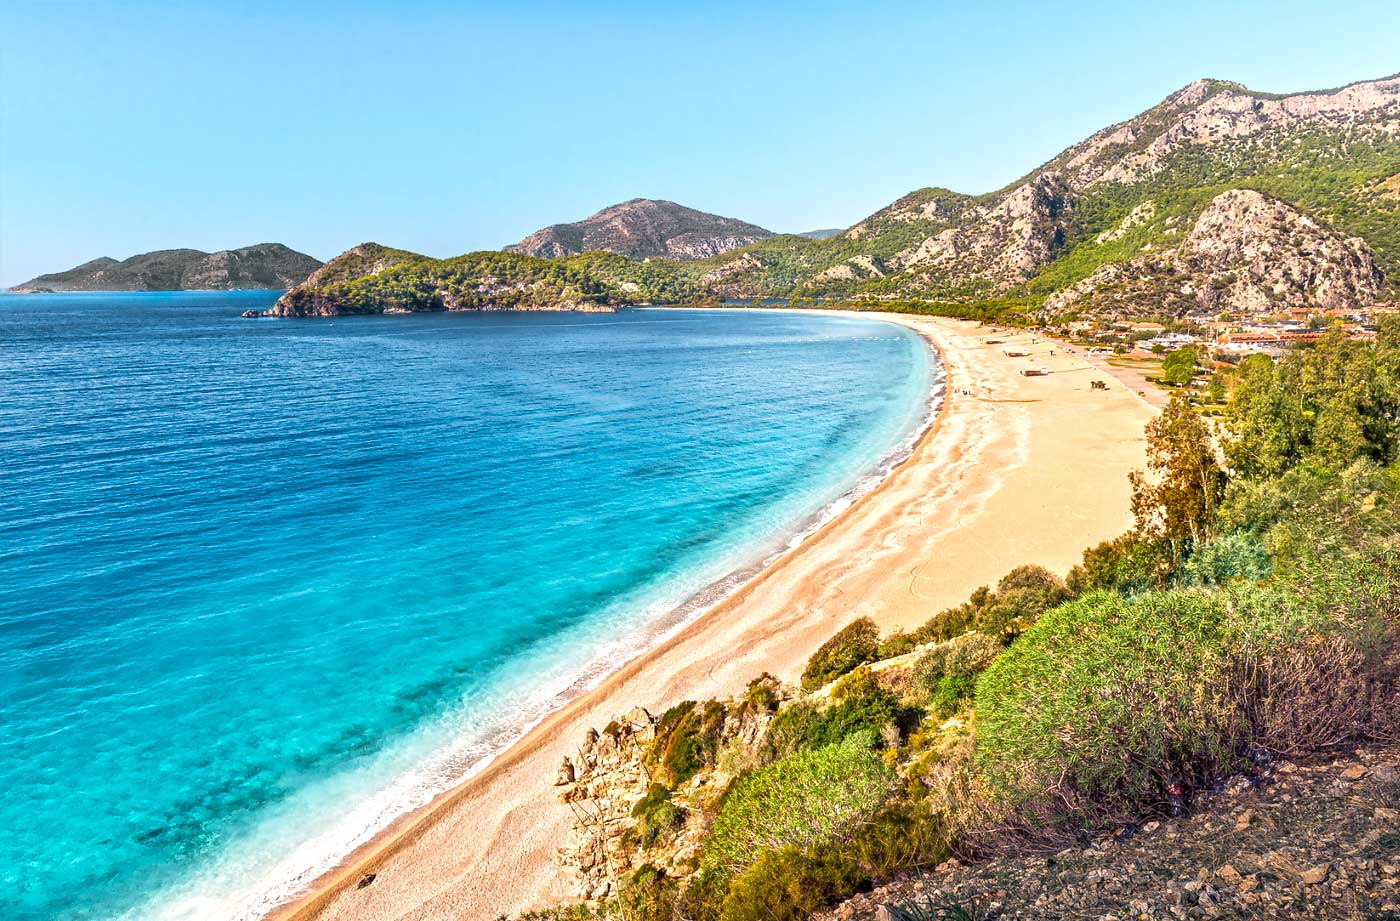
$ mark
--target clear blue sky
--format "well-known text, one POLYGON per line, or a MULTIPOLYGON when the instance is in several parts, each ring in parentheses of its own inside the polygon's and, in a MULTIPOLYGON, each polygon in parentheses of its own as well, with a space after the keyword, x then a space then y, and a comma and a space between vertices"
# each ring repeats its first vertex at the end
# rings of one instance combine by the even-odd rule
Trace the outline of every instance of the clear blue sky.
POLYGON ((1002 186, 1105 124, 1131 116, 1200 75, 1232 79, 1269 92, 1328 87, 1400 71, 1400 2, 1087 4, 1031 3, 553 3, 261 3, 7 2, 0 4, 0 285, 90 259, 179 246, 216 249, 276 240, 324 259, 367 239, 441 256, 502 246, 548 223, 578 219, 607 204, 633 197, 666 198, 785 231, 848 225, 912 189, 933 184, 976 193, 1002 186))

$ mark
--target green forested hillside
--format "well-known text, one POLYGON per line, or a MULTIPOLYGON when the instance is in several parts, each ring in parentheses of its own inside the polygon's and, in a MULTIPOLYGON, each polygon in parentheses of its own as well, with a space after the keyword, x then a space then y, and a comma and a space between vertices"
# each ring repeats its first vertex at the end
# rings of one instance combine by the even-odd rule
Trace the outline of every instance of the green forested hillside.
POLYGON ((596 252, 552 260, 501 252, 478 252, 441 261, 368 243, 334 260, 305 285, 287 293, 272 310, 272 315, 295 316, 459 309, 605 309, 621 305, 680 302, 692 297, 696 289, 672 263, 638 262, 616 254, 596 252))

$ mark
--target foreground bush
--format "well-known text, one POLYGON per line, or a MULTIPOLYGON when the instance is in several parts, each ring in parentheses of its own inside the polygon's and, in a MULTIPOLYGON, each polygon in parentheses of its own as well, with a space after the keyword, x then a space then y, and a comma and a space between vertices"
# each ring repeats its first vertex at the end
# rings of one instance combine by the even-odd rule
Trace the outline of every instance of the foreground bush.
POLYGON ((702 854, 703 867, 738 874, 750 867, 762 852, 791 847, 806 851, 834 842, 847 841, 880 809, 892 788, 894 772, 874 749, 873 735, 867 732, 854 735, 842 742, 812 751, 799 751, 735 781, 725 797, 702 854))
POLYGON ((853 859, 831 849, 824 849, 811 856, 791 846, 762 854, 749 869, 733 881, 723 902, 720 914, 721 921, 804 921, 823 908, 852 894, 870 880, 853 859))
POLYGON ((1301 630, 1283 596, 1251 587, 1234 593, 1162 592, 1129 599, 1103 592, 1093 593, 1048 614, 990 666, 977 685, 978 732, 977 759, 994 784, 1019 801, 1066 806, 1071 819, 1092 815, 1131 815, 1141 806, 1163 803, 1169 783, 1201 784, 1236 764, 1240 743, 1249 738, 1248 695, 1241 672, 1240 650, 1243 646, 1263 653, 1297 639, 1301 630))
POLYGON ((892 693, 880 687, 867 669, 858 669, 832 689, 834 702, 826 706, 811 700, 800 701, 781 710, 771 724, 764 745, 764 753, 768 760, 775 760, 797 751, 816 749, 840 743, 853 735, 860 734, 882 741, 892 739, 896 741, 918 720, 918 713, 903 707, 892 693))

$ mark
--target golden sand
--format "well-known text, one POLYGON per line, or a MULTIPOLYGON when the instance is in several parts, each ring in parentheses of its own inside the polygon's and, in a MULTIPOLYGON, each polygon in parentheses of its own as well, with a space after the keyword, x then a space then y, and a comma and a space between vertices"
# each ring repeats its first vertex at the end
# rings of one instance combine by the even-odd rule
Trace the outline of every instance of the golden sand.
POLYGON ((380 835, 320 881, 312 895, 273 914, 280 921, 435 921, 488 918, 568 899, 570 883, 557 863, 557 850, 567 842, 570 812, 556 800, 553 782, 562 757, 572 753, 586 731, 639 704, 655 712, 681 700, 735 694, 763 670, 794 681, 814 648, 852 619, 869 615, 884 629, 913 627, 1019 564, 1036 563, 1064 574, 1088 545, 1116 536, 1130 526, 1128 471, 1144 464, 1143 428, 1154 410, 1120 381, 1109 377, 1107 390, 1091 390, 1089 381, 1107 376, 1057 343, 964 321, 864 313, 913 328, 938 345, 948 374, 941 412, 909 457, 872 491, 697 620, 540 724, 481 773, 380 835), (1031 351, 1029 358, 1004 356, 1008 344, 1031 351), (1049 376, 1023 377, 1022 368, 1051 368, 1049 376), (357 888, 366 873, 376 874, 372 885, 357 888))

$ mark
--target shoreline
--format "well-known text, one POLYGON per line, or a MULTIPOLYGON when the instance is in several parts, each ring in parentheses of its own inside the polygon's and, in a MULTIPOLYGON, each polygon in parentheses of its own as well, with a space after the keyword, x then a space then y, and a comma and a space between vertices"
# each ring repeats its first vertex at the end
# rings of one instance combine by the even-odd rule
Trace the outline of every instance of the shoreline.
MULTIPOLYGON (((855 616, 872 614, 883 630, 914 626, 946 605, 962 600, 979 583, 955 576, 959 590, 922 583, 941 581, 925 572, 931 558, 908 568, 854 574, 894 586, 901 597, 891 611, 871 610, 868 596, 834 617, 818 609, 775 618, 764 595, 790 596, 812 586, 808 570, 831 569, 830 554, 845 558, 836 532, 860 527, 851 520, 875 518, 880 524, 906 524, 907 496, 889 496, 913 477, 911 467, 955 473, 948 488, 977 470, 989 441, 1008 441, 1001 456, 1015 470, 1025 469, 1029 458, 1023 424, 966 426, 970 408, 1000 406, 1014 411, 996 415, 1025 415, 1026 399, 996 399, 1009 385, 1032 386, 1002 379, 990 390, 984 373, 1001 363, 978 338, 994 332, 1007 337, 1025 335, 975 323, 902 314, 821 310, 813 312, 883 320, 911 329, 929 342, 943 373, 932 367, 927 422, 904 458, 890 465, 881 479, 771 559, 729 593, 530 726, 493 757, 425 805, 399 817, 313 882, 305 893, 264 915, 270 921, 441 917, 491 917, 567 898, 565 882, 553 855, 567 841, 568 813, 554 798, 554 769, 588 728, 637 705, 656 710, 685 697, 725 695, 764 670, 785 674, 799 668, 813 648, 855 616), (757 644, 734 643, 735 633, 756 633, 757 644), (374 884, 359 888, 360 881, 373 872, 374 884), (755 619, 746 608, 768 615, 755 619), (909 617, 911 606, 924 616, 909 617)), ((983 471, 981 495, 962 496, 943 530, 922 529, 922 543, 940 545, 963 527, 964 514, 979 515, 986 500, 1002 490, 1005 469, 983 471)), ((956 488, 913 494, 914 505, 947 508, 956 488)), ((1149 409, 1124 389, 1118 400, 1130 396, 1138 441, 1149 409)), ((869 549, 880 557, 903 550, 883 532, 869 549)), ((1116 536, 1093 528, 1075 547, 1074 556, 1093 540, 1116 536)), ((1033 554, 1004 566, 996 576, 1022 562, 1044 562, 1033 554)), ((1090 369, 1068 353, 1056 361, 1082 365, 1065 371, 1090 369)))
MULTIPOLYGON (((709 617, 790 555, 795 554, 864 499, 878 491, 899 468, 913 458, 936 429, 948 398, 946 369, 941 351, 934 339, 921 330, 911 329, 925 349, 929 366, 928 390, 921 401, 917 426, 878 461, 876 468, 823 508, 798 522, 795 530, 783 540, 780 548, 701 589, 662 619, 662 623, 645 633, 644 642, 633 654, 598 673, 587 672, 558 695, 556 704, 539 716, 522 724, 510 740, 469 768, 462 778, 432 797, 429 801, 400 815, 340 859, 335 865, 314 878, 305 891, 257 916, 264 921, 301 921, 313 916, 319 901, 359 880, 369 862, 390 852, 423 821, 428 821, 460 791, 491 769, 569 708, 603 689, 615 678, 676 639, 695 623, 709 617)), ((811 308, 741 307, 724 309, 821 315, 838 314, 854 318, 888 321, 886 313, 867 318, 862 311, 836 311, 811 308)), ((647 306, 633 309, 662 310, 712 309, 706 308, 647 306)))

